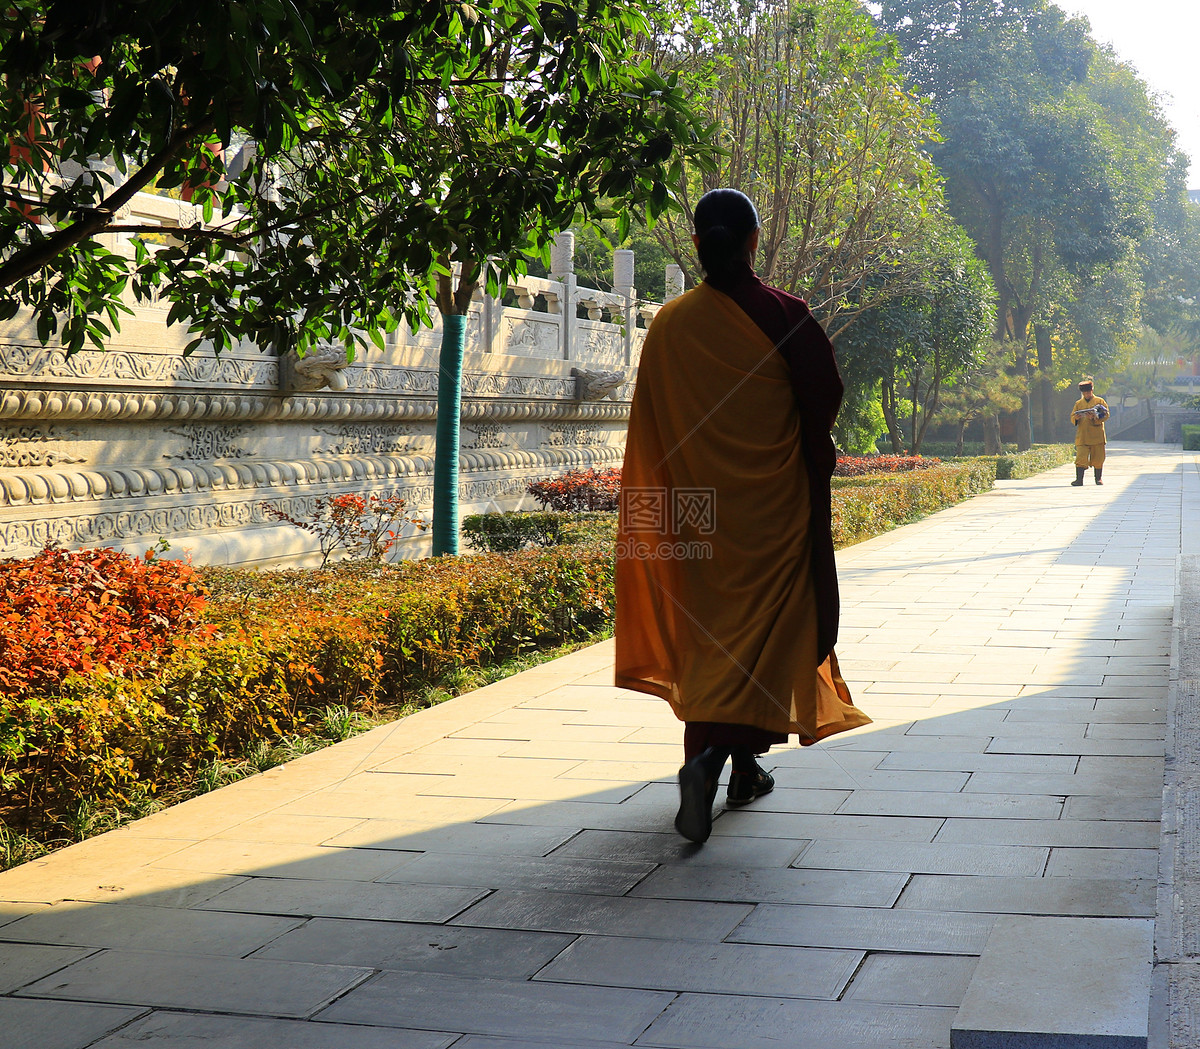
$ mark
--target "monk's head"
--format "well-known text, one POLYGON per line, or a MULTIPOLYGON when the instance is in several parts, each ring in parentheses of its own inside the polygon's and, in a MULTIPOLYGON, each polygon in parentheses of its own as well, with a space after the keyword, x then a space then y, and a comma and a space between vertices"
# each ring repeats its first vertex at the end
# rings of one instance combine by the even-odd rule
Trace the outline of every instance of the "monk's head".
POLYGON ((758 245, 759 217, 754 205, 746 195, 735 189, 719 188, 705 193, 698 202, 694 211, 695 231, 693 238, 702 267, 708 276, 719 277, 727 273, 739 262, 751 262, 758 245))
POLYGON ((1082 397, 1086 402, 1092 400, 1094 387, 1093 382, 1089 377, 1085 377, 1078 385, 1079 390, 1082 397))

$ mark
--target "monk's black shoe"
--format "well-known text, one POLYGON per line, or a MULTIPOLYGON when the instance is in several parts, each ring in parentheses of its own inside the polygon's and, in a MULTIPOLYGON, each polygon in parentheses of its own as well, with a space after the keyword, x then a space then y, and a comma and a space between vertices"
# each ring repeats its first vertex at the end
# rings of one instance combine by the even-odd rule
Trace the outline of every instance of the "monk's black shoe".
POLYGON ((682 836, 696 843, 704 843, 712 832, 712 805, 720 772, 720 765, 714 769, 716 754, 711 750, 707 750, 702 754, 696 756, 680 768, 678 775, 680 794, 680 807, 675 819, 675 827, 682 836))
POLYGON ((744 805, 772 791, 775 785, 774 778, 755 763, 754 771, 742 772, 735 770, 731 772, 727 789, 726 804, 733 806, 744 805))

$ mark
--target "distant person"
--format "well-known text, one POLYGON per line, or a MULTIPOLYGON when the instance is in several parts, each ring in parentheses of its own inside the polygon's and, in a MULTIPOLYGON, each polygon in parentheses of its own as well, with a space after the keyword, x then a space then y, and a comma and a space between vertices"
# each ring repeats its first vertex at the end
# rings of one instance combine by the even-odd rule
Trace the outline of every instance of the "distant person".
POLYGON ((1080 398, 1074 405, 1072 419, 1075 429, 1076 464, 1076 477, 1071 486, 1082 486, 1085 473, 1089 466, 1094 469, 1094 478, 1097 485, 1103 484, 1102 475, 1106 452, 1106 435, 1104 421, 1109 415, 1107 403, 1101 398, 1094 395, 1094 383, 1091 377, 1084 377, 1079 383, 1080 398))
POLYGON ((661 308, 647 332, 633 400, 623 472, 616 575, 616 685, 665 698, 685 725, 677 830, 694 843, 708 839, 719 775, 732 756, 726 803, 741 806, 773 790, 774 780, 755 758, 795 733, 806 744, 871 721, 854 706, 833 652, 840 611, 831 531, 830 478, 837 459, 830 433, 844 390, 830 343, 802 300, 759 280, 750 266, 759 241, 759 221, 753 203, 739 191, 719 188, 704 195, 695 207, 695 240, 705 282, 661 308))

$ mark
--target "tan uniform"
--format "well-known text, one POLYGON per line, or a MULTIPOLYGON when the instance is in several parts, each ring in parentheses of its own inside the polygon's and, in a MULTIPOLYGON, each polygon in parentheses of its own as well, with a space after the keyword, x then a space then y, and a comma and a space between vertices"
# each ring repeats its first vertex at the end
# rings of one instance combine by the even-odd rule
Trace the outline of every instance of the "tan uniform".
POLYGON ((1072 418, 1076 429, 1075 438, 1076 456, 1075 465, 1079 468, 1093 467, 1098 468, 1103 466, 1105 459, 1106 434, 1104 422, 1093 415, 1075 416, 1074 412, 1102 405, 1107 409, 1107 403, 1100 397, 1093 395, 1090 401, 1081 397, 1074 403, 1072 418))

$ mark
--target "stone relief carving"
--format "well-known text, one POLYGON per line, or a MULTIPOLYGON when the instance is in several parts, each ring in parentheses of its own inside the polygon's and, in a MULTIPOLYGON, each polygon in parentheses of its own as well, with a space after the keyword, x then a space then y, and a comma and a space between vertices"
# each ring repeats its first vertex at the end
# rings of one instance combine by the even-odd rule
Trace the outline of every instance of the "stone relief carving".
POLYGON ((591 371, 586 369, 572 368, 571 373, 576 379, 576 399, 582 401, 601 400, 605 398, 617 400, 619 396, 619 391, 625 380, 625 373, 621 371, 591 371))
POLYGON ((605 443, 602 434, 590 427, 579 425, 552 424, 545 427, 548 433, 542 444, 545 446, 558 448, 576 446, 583 447, 601 444, 605 443))
POLYGON ((43 424, 0 429, 0 467, 11 468, 52 467, 57 465, 82 463, 86 460, 63 451, 55 446, 56 442, 79 437, 79 431, 62 431, 52 425, 43 424))
POLYGON ((503 323, 501 344, 503 352, 513 355, 533 356, 553 359, 561 356, 559 324, 555 321, 544 321, 527 318, 517 318, 506 316, 503 323))
POLYGON ((511 443, 503 432, 498 424, 484 424, 476 426, 466 427, 467 432, 473 435, 462 447, 471 449, 498 449, 508 447, 511 443))
POLYGON ((69 357, 61 348, 31 346, 15 343, 0 343, 0 376, 13 380, 44 379, 68 379, 130 381, 168 385, 194 383, 215 383, 245 387, 276 385, 277 368, 274 359, 250 360, 224 356, 216 358, 196 354, 186 358, 176 354, 150 354, 119 350, 97 351, 82 351, 69 357))
POLYGON ((316 447, 313 454, 324 456, 349 456, 367 454, 403 454, 412 450, 417 443, 412 439, 417 432, 412 426, 379 424, 345 424, 338 426, 319 426, 315 428, 317 432, 334 438, 333 445, 316 447))
POLYGON ((250 428, 246 425, 233 425, 217 427, 192 424, 177 428, 167 429, 168 433, 185 438, 189 444, 183 453, 164 454, 164 458, 171 460, 199 461, 247 457, 249 453, 235 442, 248 433, 250 428))

